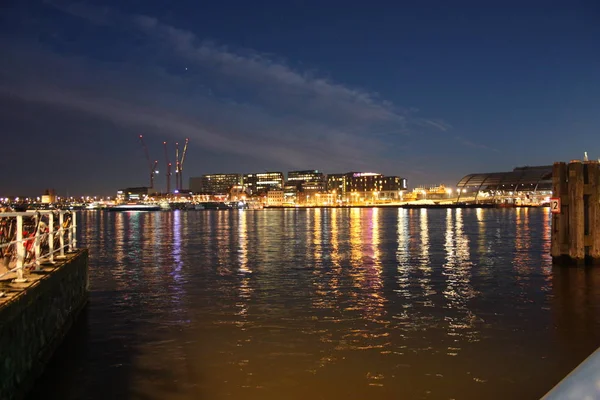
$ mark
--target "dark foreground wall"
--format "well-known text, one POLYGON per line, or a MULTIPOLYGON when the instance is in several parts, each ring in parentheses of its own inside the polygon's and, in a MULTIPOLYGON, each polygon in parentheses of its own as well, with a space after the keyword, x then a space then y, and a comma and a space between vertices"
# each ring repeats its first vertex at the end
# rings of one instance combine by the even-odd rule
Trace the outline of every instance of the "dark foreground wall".
POLYGON ((0 302, 0 399, 5 400, 21 399, 32 386, 34 381, 39 375, 77 316, 88 300, 88 250, 80 250, 76 253, 70 254, 66 260, 58 262, 53 268, 45 268, 41 274, 29 274, 30 282, 23 284, 16 284, 0 289, 10 294, 9 298, 0 302))

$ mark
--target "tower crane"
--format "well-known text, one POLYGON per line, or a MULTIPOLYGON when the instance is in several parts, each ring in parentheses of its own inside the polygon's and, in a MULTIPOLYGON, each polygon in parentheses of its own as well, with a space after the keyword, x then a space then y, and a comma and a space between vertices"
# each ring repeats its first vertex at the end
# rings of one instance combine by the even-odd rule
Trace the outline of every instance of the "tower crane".
POLYGON ((143 139, 143 135, 140 134, 139 137, 141 143, 144 150, 147 161, 149 165, 150 171, 150 189, 154 189, 154 178, 156 171, 157 173, 156 168, 158 164, 158 161, 156 160, 153 162, 151 161, 148 149, 143 139))
POLYGON ((186 154, 189 141, 189 138, 186 138, 182 153, 180 159, 179 144, 177 141, 175 144, 175 148, 176 152, 175 156, 176 160, 176 166, 175 164, 176 174, 175 184, 177 190, 181 190, 183 186, 183 166, 185 159, 186 154))
POLYGON ((164 148, 165 160, 167 166, 166 179, 166 193, 169 194, 170 192, 170 188, 171 180, 170 182, 171 174, 171 169, 172 165, 170 161, 169 160, 167 148, 167 143, 165 140, 163 143, 164 148))
POLYGON ((175 186, 177 191, 179 191, 180 187, 179 186, 180 166, 179 157, 179 146, 178 142, 175 143, 176 155, 176 161, 175 170, 176 168, 175 176, 176 174, 175 181, 175 186))
POLYGON ((183 189, 183 169, 185 158, 187 151, 189 140, 189 138, 186 138, 180 162, 179 169, 180 170, 179 175, 179 189, 183 189))

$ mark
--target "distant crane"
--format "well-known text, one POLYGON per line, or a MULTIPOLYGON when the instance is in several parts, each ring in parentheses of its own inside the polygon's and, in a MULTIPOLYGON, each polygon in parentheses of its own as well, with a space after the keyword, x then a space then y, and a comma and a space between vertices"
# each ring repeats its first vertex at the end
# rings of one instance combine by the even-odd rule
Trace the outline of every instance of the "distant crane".
POLYGON ((178 142, 175 143, 176 153, 176 167, 175 165, 176 170, 175 175, 176 175, 175 180, 175 186, 177 191, 179 191, 179 181, 180 171, 179 152, 179 146, 178 142))
POLYGON ((170 161, 169 160, 167 148, 167 143, 165 140, 163 143, 164 148, 165 160, 167 166, 166 179, 166 193, 169 194, 170 192, 170 188, 171 180, 170 182, 171 176, 171 169, 172 165, 170 161))
POLYGON ((175 143, 176 147, 176 186, 177 190, 181 190, 183 186, 183 165, 185 160, 185 156, 187 151, 189 140, 190 139, 186 138, 183 150, 180 159, 179 154, 179 145, 177 142, 175 143))
POLYGON ((139 138, 145 152, 145 155, 150 168, 150 189, 154 189, 154 177, 157 172, 156 168, 158 164, 158 162, 156 159, 153 164, 152 162, 149 153, 148 149, 143 139, 143 135, 139 134, 139 138))
POLYGON ((180 169, 179 180, 180 178, 179 185, 179 189, 183 189, 183 169, 185 158, 187 151, 189 140, 190 139, 186 138, 180 162, 180 169))

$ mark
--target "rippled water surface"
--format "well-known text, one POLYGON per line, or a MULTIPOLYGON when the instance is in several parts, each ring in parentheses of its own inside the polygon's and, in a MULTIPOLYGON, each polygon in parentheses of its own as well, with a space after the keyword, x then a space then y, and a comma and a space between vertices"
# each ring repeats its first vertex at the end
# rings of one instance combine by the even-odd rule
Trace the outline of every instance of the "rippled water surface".
POLYGON ((90 249, 91 302, 37 385, 31 398, 79 399, 537 399, 600 345, 600 269, 552 268, 550 256, 550 215, 546 209, 473 210, 333 209, 109 213, 89 211, 80 214, 81 245, 90 249))

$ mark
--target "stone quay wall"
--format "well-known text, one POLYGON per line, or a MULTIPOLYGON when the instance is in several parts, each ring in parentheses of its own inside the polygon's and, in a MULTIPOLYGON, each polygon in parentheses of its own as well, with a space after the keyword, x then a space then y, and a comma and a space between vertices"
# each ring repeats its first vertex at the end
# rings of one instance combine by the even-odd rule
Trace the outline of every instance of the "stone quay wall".
POLYGON ((66 255, 66 259, 58 261, 53 266, 46 266, 39 272, 26 274, 27 282, 21 283, 0 282, 0 291, 7 295, 0 298, 0 400, 18 400, 24 398, 33 385, 36 378, 40 376, 45 366, 82 309, 87 304, 89 291, 88 270, 88 250, 84 249, 66 255))

